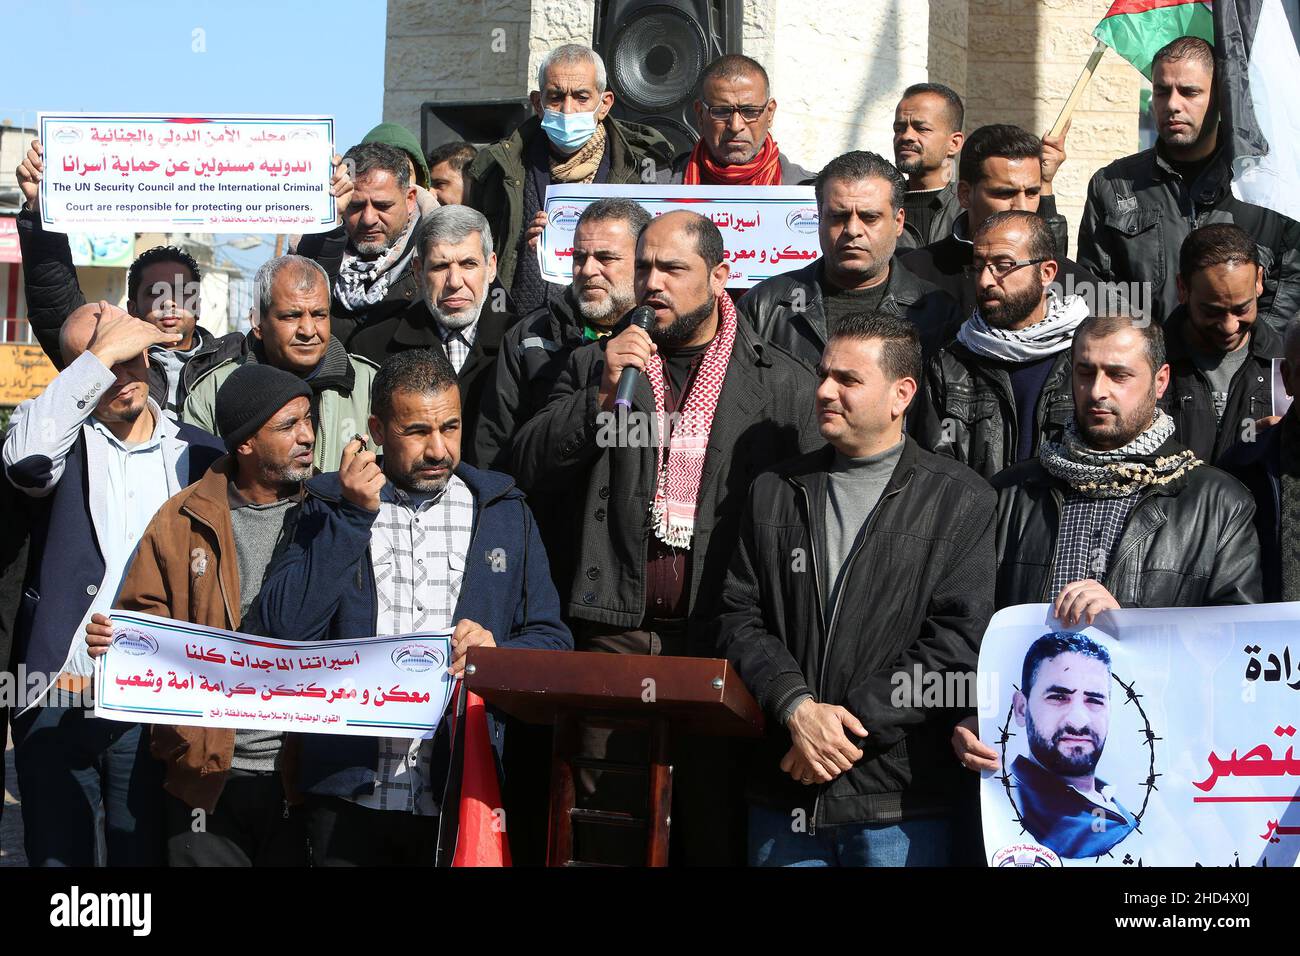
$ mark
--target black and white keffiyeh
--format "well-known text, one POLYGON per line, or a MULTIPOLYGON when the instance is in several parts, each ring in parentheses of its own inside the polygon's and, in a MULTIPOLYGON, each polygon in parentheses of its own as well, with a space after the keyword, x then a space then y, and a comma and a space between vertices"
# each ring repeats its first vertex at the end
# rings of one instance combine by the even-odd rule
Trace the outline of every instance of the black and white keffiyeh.
POLYGON ((1042 465, 1050 474, 1066 483, 1079 494, 1094 498, 1116 498, 1126 496, 1148 486, 1166 484, 1179 478, 1203 463, 1189 448, 1171 455, 1156 457, 1156 453, 1173 435, 1175 426, 1172 418, 1157 407, 1152 425, 1125 446, 1109 451, 1098 451, 1087 446, 1078 431, 1076 422, 1067 423, 1062 442, 1044 442, 1040 454, 1042 465))
POLYGON ((400 277, 409 265, 414 253, 414 245, 409 241, 418 221, 418 216, 411 216, 404 231, 391 248, 382 255, 372 260, 364 260, 358 257, 350 247, 344 252, 335 285, 335 294, 341 303, 350 310, 358 310, 382 301, 393 281, 400 277))
POLYGON ((1075 331, 1079 325, 1090 313, 1086 302, 1080 295, 1069 295, 1062 298, 1049 291, 1046 313, 1042 320, 1026 328, 1018 330, 1001 329, 990 325, 976 308, 956 333, 958 341, 978 357, 1017 364, 1045 359, 1069 348, 1075 331))

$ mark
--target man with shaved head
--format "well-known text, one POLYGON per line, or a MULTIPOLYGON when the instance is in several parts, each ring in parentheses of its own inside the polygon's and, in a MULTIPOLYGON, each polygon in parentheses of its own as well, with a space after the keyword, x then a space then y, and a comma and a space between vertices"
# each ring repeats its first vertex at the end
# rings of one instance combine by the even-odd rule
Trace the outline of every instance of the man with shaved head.
MULTIPOLYGON (((579 649, 622 653, 714 656, 713 621, 727 562, 736 545, 739 513, 749 484, 759 471, 811 447, 819 440, 812 412, 813 375, 788 353, 760 338, 738 315, 725 287, 728 276, 721 234, 708 218, 682 210, 658 217, 641 230, 635 249, 634 295, 655 314, 649 331, 624 322, 606 337, 574 350, 542 409, 518 431, 512 449, 512 471, 528 493, 572 488, 580 509, 567 516, 576 533, 572 579, 559 582, 579 649), (634 369, 635 383, 630 413, 615 410, 616 391, 625 369, 634 369)), ((744 835, 727 821, 743 820, 743 801, 729 807, 724 754, 701 774, 698 764, 682 767, 678 776, 692 792, 674 797, 674 833, 681 835, 684 862, 743 862, 744 835)), ((586 794, 608 808, 623 799, 605 791, 610 774, 586 794)), ((628 858, 603 845, 594 851, 606 860, 628 858)), ((613 740, 597 755, 636 746, 613 740)))
POLYGON ((38 397, 23 402, 13 413, 3 452, 4 476, 34 503, 32 553, 16 630, 14 664, 27 668, 29 694, 11 723, 20 789, 37 798, 24 803, 25 851, 33 866, 150 865, 161 861, 161 767, 148 755, 149 737, 141 725, 93 719, 84 696, 91 689, 93 669, 81 634, 93 613, 107 613, 149 521, 167 499, 200 477, 223 450, 215 438, 166 416, 149 391, 150 348, 173 345, 180 336, 102 302, 76 308, 61 328, 60 347, 65 367, 38 397), (103 854, 98 853, 100 820, 104 827, 103 854))

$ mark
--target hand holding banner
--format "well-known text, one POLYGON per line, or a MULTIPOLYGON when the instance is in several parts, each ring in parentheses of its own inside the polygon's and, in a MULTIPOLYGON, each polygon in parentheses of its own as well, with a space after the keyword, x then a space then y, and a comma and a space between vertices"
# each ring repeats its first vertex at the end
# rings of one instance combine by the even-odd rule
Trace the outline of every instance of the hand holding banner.
POLYGON ((637 185, 555 186, 547 187, 545 203, 546 225, 538 242, 537 252, 543 280, 567 286, 572 280, 573 237, 577 222, 585 208, 599 198, 624 197, 634 199, 654 217, 680 208, 710 217, 723 234, 724 257, 731 269, 729 288, 749 288, 772 276, 797 269, 820 257, 816 200, 812 186, 772 186, 754 187, 637 185))
POLYGON ((135 232, 155 231, 316 233, 335 227, 337 212, 332 194, 333 118, 320 116, 220 116, 172 117, 148 114, 42 113, 38 118, 44 168, 39 187, 42 225, 53 232, 106 231, 125 225, 135 232))
POLYGON ((95 716, 121 721, 388 737, 431 738, 445 712, 455 682, 447 672, 451 654, 449 631, 343 641, 285 642, 194 625, 136 612, 114 611, 110 615, 114 628, 113 644, 96 662, 95 716))

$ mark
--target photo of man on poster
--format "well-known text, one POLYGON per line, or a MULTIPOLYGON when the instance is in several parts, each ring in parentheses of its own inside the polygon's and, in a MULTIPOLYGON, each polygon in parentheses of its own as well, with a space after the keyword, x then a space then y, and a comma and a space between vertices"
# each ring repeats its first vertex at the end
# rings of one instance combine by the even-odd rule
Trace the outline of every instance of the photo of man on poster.
POLYGON ((1076 859, 1104 855, 1127 837, 1136 825, 1136 818, 1117 800, 1113 788, 1096 775, 1110 725, 1111 657, 1105 648, 1082 634, 1060 631, 1044 634, 1031 645, 1023 661, 1020 689, 1012 697, 1016 724, 1025 728, 1029 754, 1019 756, 1011 763, 1012 794, 1022 825, 1036 840, 1063 858, 1076 859))

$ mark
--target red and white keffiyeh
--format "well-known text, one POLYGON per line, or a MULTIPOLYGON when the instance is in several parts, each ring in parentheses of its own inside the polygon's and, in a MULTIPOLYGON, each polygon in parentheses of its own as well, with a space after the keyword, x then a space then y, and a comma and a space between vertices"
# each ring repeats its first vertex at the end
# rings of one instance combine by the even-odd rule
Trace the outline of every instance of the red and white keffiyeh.
POLYGON ((658 353, 652 355, 645 371, 653 392, 658 430, 658 467, 655 494, 651 509, 656 537, 672 548, 690 549, 693 536, 699 489, 713 417, 731 356, 737 327, 736 311, 730 296, 724 291, 718 298, 720 319, 717 333, 704 355, 676 424, 665 447, 666 420, 665 409, 665 373, 662 360, 658 353))

